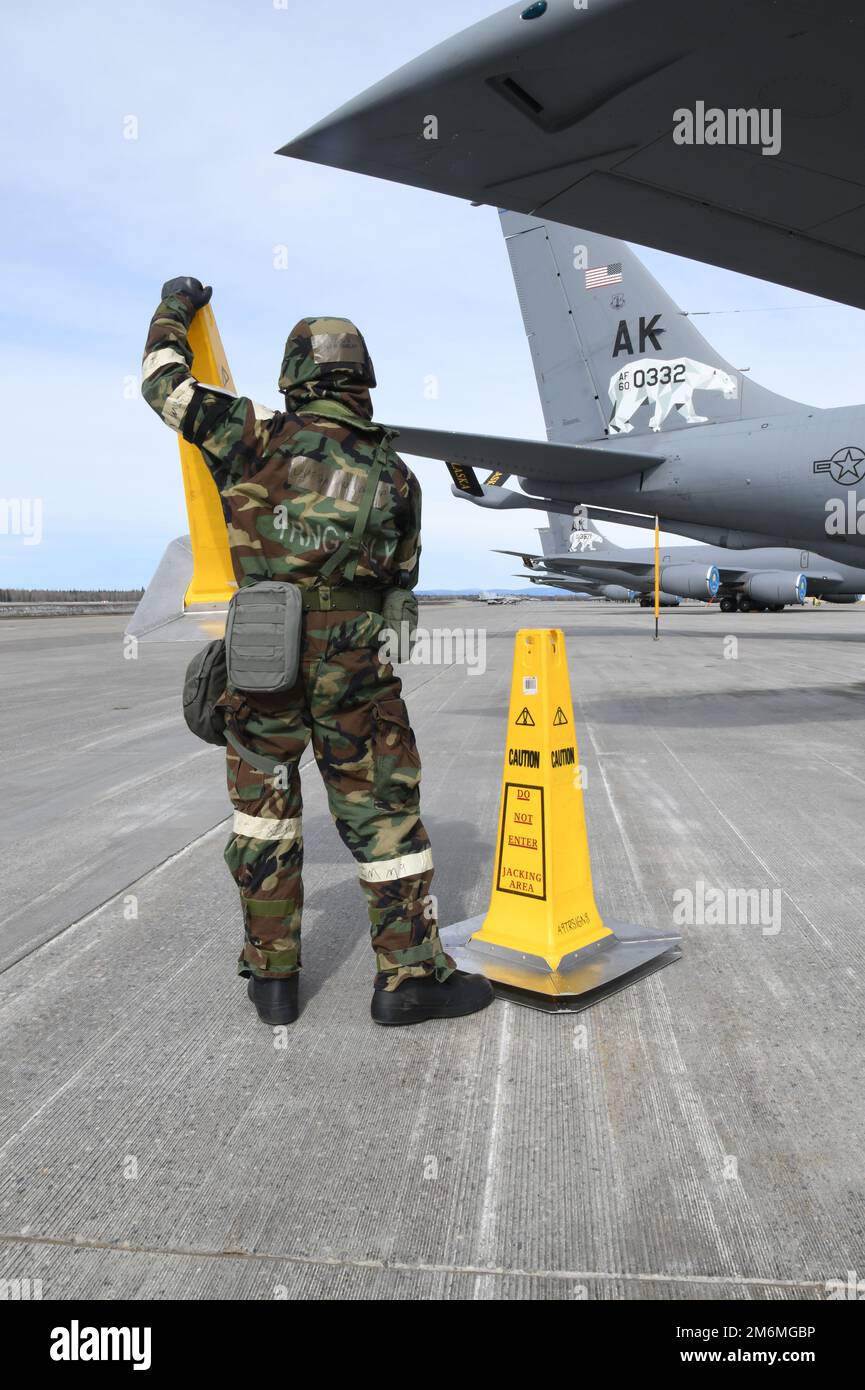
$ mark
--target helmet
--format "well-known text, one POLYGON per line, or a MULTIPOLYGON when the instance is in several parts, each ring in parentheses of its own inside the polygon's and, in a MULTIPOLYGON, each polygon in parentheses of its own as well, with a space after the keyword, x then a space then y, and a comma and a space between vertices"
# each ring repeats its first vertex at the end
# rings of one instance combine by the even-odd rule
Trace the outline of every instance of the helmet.
POLYGON ((287 339, 279 382, 280 392, 291 393, 300 388, 312 388, 310 394, 331 394, 336 391, 376 387, 375 373, 364 338, 355 325, 347 319, 328 317, 313 317, 300 320, 287 339))

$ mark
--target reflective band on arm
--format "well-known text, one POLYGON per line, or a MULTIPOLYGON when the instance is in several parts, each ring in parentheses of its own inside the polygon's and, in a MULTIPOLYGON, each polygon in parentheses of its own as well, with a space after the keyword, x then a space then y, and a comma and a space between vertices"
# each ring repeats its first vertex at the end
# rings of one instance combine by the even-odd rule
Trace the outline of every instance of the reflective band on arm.
POLYGON ((233 828, 236 835, 263 841, 287 841, 299 839, 301 836, 302 818, 279 820, 261 817, 254 817, 235 810, 233 828))
POLYGON ((142 379, 146 380, 168 365, 179 365, 188 371, 188 363, 185 357, 174 348, 165 348, 150 353, 144 359, 142 366, 142 379))
POLYGON ((375 883, 401 879, 418 875, 433 870, 432 850, 427 849, 417 853, 397 858, 371 863, 358 863, 358 874, 362 882, 375 883))
POLYGON ((196 380, 190 376, 182 382, 167 398, 162 410, 162 418, 170 427, 178 431, 181 429, 185 415, 190 403, 197 384, 196 380))

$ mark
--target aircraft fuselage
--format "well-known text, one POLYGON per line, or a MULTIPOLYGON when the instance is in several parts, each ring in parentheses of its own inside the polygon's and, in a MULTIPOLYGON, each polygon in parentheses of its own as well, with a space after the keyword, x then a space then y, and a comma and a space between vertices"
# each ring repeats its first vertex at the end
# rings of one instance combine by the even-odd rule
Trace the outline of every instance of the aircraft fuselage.
MULTIPOLYGON (((865 406, 815 409, 775 417, 700 425, 649 441, 643 436, 633 444, 634 450, 656 452, 662 460, 656 468, 608 481, 584 482, 570 488, 565 483, 533 479, 521 480, 524 491, 536 496, 552 496, 596 506, 650 514, 700 527, 699 537, 734 550, 763 541, 816 551, 822 556, 860 568, 865 567, 865 406), (707 526, 718 531, 711 538, 704 533, 707 526)), ((608 444, 620 456, 630 441, 617 438, 608 444)))

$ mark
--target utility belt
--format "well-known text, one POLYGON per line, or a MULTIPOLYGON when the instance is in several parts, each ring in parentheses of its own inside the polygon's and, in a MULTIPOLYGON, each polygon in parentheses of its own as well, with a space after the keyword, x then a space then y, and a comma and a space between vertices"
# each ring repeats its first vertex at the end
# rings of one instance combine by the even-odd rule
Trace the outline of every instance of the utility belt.
POLYGON ((191 731, 206 742, 224 746, 229 743, 250 765, 268 775, 273 775, 280 762, 249 750, 228 728, 222 697, 228 686, 245 693, 278 693, 292 688, 297 682, 304 614, 314 612, 378 612, 385 618, 385 625, 396 637, 397 660, 408 660, 417 622, 417 600, 412 592, 398 589, 382 590, 321 586, 303 590, 289 584, 264 583, 241 589, 232 601, 225 639, 215 640, 195 656, 187 669, 183 697, 184 716, 191 731))
POLYGON ((343 586, 335 587, 322 585, 301 589, 303 611, 325 612, 334 611, 353 611, 382 613, 384 607, 386 591, 367 588, 360 588, 343 586))

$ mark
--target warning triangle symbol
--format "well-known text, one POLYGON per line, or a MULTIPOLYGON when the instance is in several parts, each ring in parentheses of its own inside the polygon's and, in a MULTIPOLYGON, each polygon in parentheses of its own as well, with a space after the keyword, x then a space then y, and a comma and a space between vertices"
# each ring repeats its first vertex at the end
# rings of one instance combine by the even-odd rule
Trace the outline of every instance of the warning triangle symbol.
POLYGON ((516 727, 535 727, 535 722, 530 712, 526 706, 516 720, 516 727))
POLYGON ((554 727, 561 727, 567 725, 569 722, 562 708, 558 706, 554 720, 554 727))

